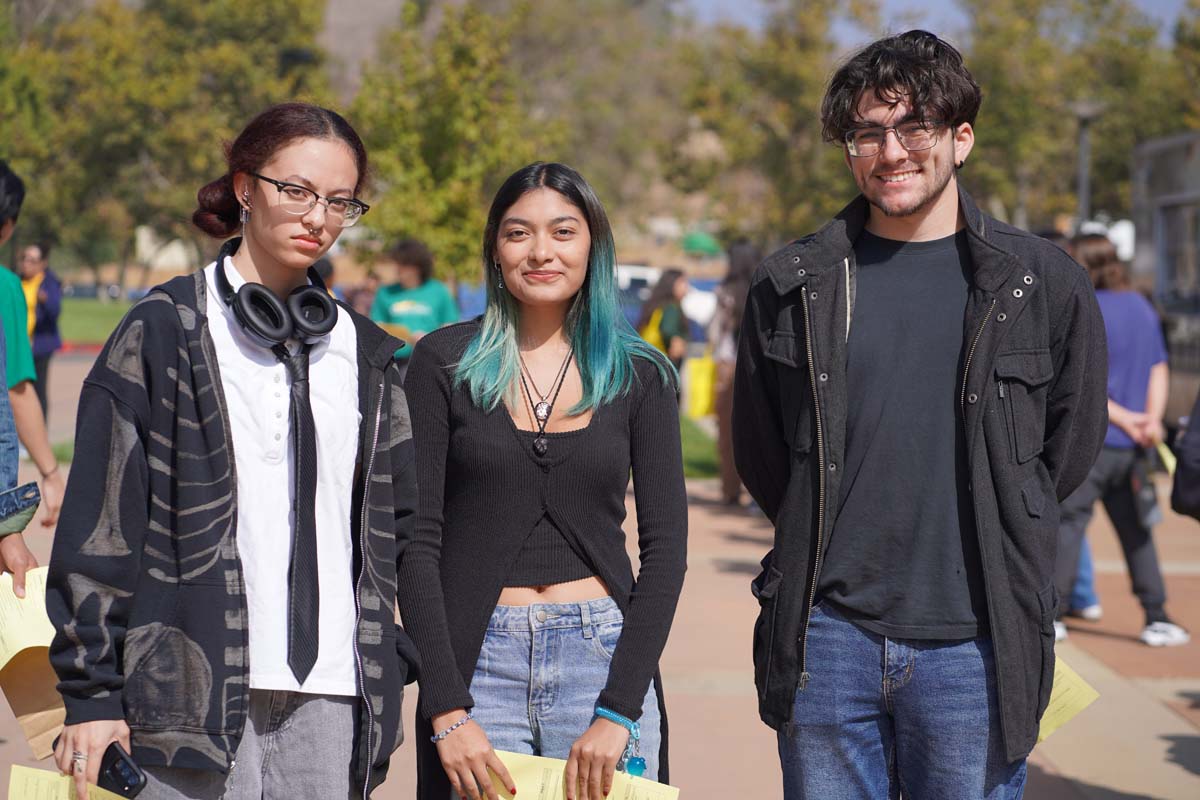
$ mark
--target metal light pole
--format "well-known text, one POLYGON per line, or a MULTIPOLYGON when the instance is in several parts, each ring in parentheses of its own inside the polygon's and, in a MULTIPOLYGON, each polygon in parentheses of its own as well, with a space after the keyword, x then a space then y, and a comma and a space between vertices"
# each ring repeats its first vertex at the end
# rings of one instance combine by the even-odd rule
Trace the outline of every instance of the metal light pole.
POLYGON ((1099 101, 1087 100, 1079 100, 1068 104, 1068 108, 1074 113, 1079 123, 1077 182, 1077 211, 1076 232, 1091 217, 1090 198, 1090 165, 1091 161, 1090 148, 1090 124, 1105 110, 1105 104, 1099 101))

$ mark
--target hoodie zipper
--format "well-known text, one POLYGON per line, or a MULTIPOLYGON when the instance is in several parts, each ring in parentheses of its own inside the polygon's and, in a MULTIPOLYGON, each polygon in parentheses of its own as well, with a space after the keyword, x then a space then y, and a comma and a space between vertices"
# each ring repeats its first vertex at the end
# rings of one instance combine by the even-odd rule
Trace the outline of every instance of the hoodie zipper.
POLYGON ((806 343, 810 383, 812 388, 816 427, 816 443, 818 451, 819 481, 817 537, 813 574, 807 604, 804 627, 801 638, 799 690, 804 691, 810 676, 806 670, 806 653, 808 629, 821 565, 826 499, 826 474, 824 441, 821 410, 817 385, 814 354, 813 350, 811 318, 807 292, 801 295, 805 318, 806 343))
POLYGON ((371 447, 368 454, 367 468, 363 474, 364 480, 360 534, 360 550, 362 558, 359 574, 356 580, 354 597, 356 610, 355 633, 353 647, 361 694, 368 719, 365 747, 366 767, 364 778, 363 800, 368 800, 369 796, 368 791, 372 761, 371 738, 374 725, 373 712, 365 684, 365 677, 359 645, 358 629, 362 618, 361 600, 360 596, 362 579, 367 565, 367 544, 366 539, 368 528, 369 493, 376 448, 378 443, 382 412, 382 399, 385 382, 381 379, 376 400, 376 410, 371 447))

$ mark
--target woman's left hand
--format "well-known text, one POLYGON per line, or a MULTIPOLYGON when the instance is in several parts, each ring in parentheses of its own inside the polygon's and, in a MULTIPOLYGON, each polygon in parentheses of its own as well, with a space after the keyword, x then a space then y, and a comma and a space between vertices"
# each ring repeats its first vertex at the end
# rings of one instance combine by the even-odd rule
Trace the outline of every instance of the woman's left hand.
POLYGON ((625 727, 605 719, 596 719, 587 730, 572 746, 565 771, 566 795, 567 800, 604 800, 611 790, 616 766, 626 749, 630 733, 625 727))

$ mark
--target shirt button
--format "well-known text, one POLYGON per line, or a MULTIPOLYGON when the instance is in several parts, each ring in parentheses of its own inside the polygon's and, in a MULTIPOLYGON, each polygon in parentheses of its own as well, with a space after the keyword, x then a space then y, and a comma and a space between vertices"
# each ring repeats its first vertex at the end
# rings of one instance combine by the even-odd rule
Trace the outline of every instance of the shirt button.
POLYGON ((277 419, 282 417, 282 411, 276 411, 275 415, 277 419))
POLYGON ((277 391, 277 392, 274 393, 274 396, 277 398, 281 397, 281 393, 277 391))
POLYGON ((281 434, 277 433, 274 435, 274 439, 277 441, 281 440, 281 434))
POLYGON ((274 382, 279 383, 281 380, 281 376, 275 374, 274 378, 274 382))
POLYGON ((975 393, 970 393, 967 398, 968 404, 975 404, 978 399, 978 395, 975 393))

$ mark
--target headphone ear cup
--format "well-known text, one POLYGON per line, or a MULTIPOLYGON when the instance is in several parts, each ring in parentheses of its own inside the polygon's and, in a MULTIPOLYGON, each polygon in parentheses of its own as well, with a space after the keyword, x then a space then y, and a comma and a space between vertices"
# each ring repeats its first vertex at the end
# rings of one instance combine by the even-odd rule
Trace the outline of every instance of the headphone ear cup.
POLYGON ((286 308, 270 290, 259 284, 247 282, 238 291, 234 297, 232 306, 235 315, 247 334, 259 344, 268 349, 280 344, 293 336, 293 322, 286 308))
POLYGON ((337 322, 337 307, 326 291, 314 286, 301 286, 291 292, 287 299, 287 307, 296 332, 300 337, 317 338, 330 334, 337 322))

